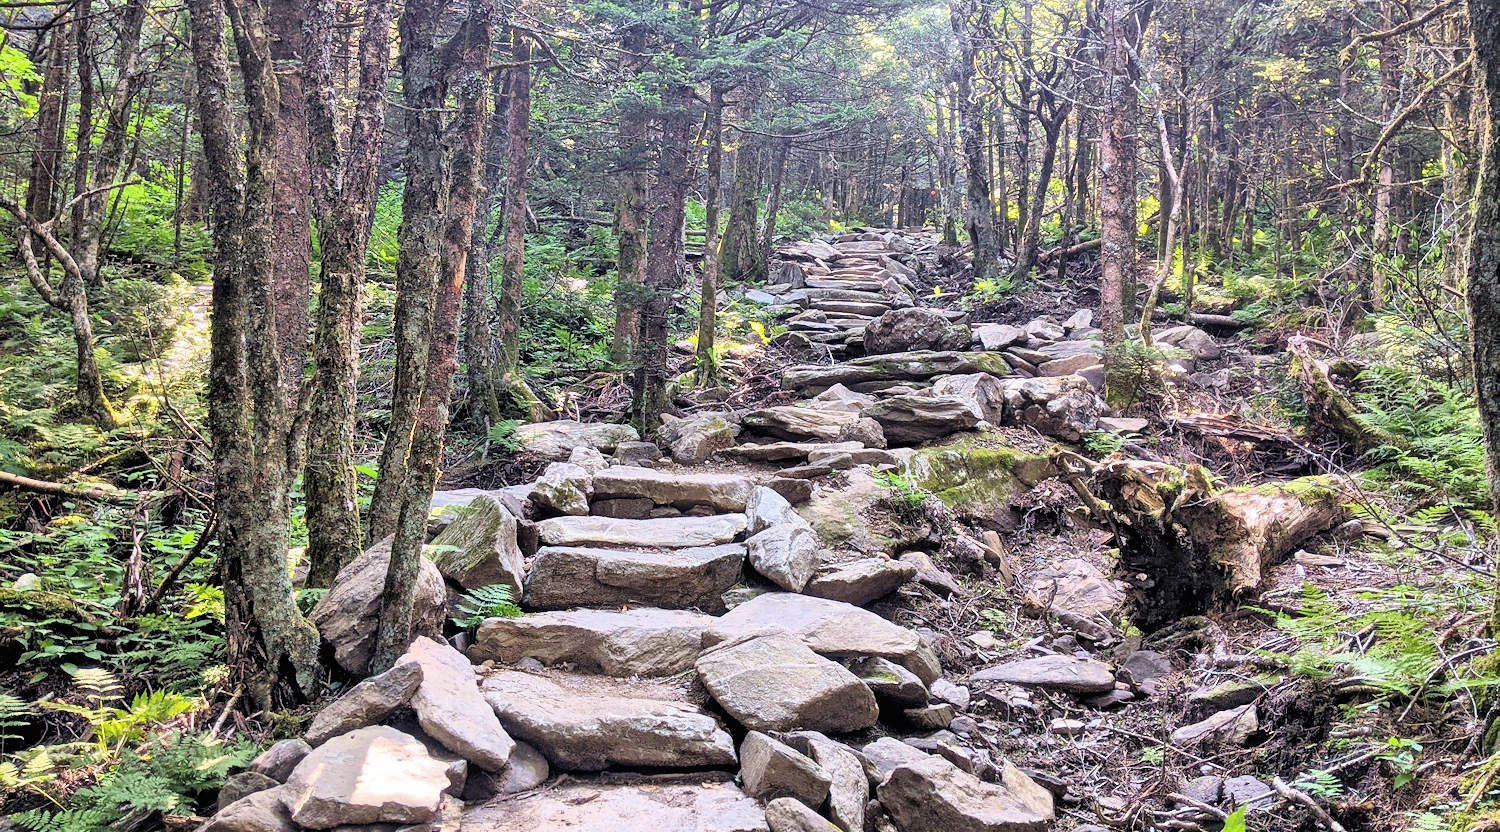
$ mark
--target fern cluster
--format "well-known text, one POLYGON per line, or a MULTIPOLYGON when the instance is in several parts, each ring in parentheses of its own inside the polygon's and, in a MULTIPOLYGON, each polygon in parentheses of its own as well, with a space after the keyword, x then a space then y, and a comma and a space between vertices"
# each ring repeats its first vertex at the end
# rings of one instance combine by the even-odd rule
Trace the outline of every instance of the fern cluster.
POLYGON ((1467 388, 1430 378, 1408 369, 1381 366, 1364 371, 1360 377, 1362 388, 1355 398, 1362 409, 1361 419, 1374 429, 1399 438, 1401 442, 1372 450, 1369 455, 1422 495, 1466 506, 1484 505, 1488 497, 1482 436, 1475 404, 1467 388))
POLYGON ((513 591, 507 584, 493 584, 474 589, 465 594, 458 605, 458 611, 461 615, 451 619, 458 625, 466 629, 476 628, 485 620, 492 617, 513 618, 521 616, 522 612, 515 602, 513 591))

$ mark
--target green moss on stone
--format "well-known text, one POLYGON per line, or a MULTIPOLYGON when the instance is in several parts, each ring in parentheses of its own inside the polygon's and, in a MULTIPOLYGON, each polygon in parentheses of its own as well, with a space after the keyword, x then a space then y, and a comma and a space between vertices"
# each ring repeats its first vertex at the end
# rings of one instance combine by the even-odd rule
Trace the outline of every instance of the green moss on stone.
POLYGON ((967 441, 951 445, 924 449, 913 455, 909 471, 916 485, 934 495, 946 505, 962 513, 989 513, 993 508, 1004 505, 1036 483, 1053 475, 1055 471, 1046 457, 1003 447, 982 447, 967 441))

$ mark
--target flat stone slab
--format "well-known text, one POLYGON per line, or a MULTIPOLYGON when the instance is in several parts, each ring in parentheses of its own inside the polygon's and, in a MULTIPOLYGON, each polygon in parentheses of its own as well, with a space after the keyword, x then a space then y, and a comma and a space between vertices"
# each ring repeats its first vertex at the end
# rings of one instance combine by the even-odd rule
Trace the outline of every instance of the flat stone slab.
POLYGON ((800 365, 789 368, 782 374, 782 388, 808 395, 819 393, 837 383, 853 388, 857 384, 900 381, 920 381, 944 375, 986 372, 1000 377, 1009 374, 1009 366, 999 352, 929 351, 912 351, 863 357, 836 365, 800 365))
POLYGON ((463 828, 472 832, 550 832, 557 830, 625 832, 769 832, 764 812, 756 800, 745 795, 734 783, 697 775, 686 782, 647 779, 639 782, 577 781, 563 783, 535 792, 470 807, 463 813, 463 828))
POLYGON ((801 442, 782 441, 770 443, 737 445, 723 450, 719 454, 741 459, 750 462, 776 462, 795 459, 805 459, 812 453, 821 451, 846 452, 858 450, 864 447, 862 443, 856 441, 834 442, 801 442))
POLYGON ((284 794, 292 818, 300 827, 322 829, 345 825, 381 823, 427 823, 437 815, 444 791, 450 786, 446 762, 433 758, 420 740, 389 726, 370 726, 333 738, 306 756, 289 777, 284 794))
POLYGON ((611 453, 620 442, 639 441, 640 437, 635 428, 629 425, 604 423, 582 423, 572 420, 560 420, 550 422, 523 424, 515 429, 515 439, 525 450, 556 461, 566 460, 576 447, 590 447, 605 453, 611 453))
POLYGON ((746 429, 780 439, 797 441, 810 440, 836 441, 842 436, 845 428, 860 419, 856 412, 783 405, 747 412, 742 419, 742 426, 746 429))
POLYGON ((535 613, 516 618, 491 618, 480 625, 469 655, 474 662, 493 660, 512 665, 524 658, 533 658, 547 665, 565 662, 586 670, 612 676, 668 677, 691 669, 701 649, 702 633, 713 620, 710 616, 690 611, 636 608, 622 611, 586 610, 535 613))
POLYGON ((1077 694, 1103 693, 1114 689, 1115 679, 1111 667, 1100 661, 1064 655, 1052 655, 1014 661, 979 671, 969 676, 970 682, 999 682, 1054 689, 1077 694))
POLYGON ((404 659, 382 674, 363 680, 315 715, 304 736, 309 745, 317 746, 334 737, 355 729, 378 722, 396 708, 407 703, 420 685, 423 675, 421 663, 413 659, 404 659))
POLYGON ((593 516, 551 518, 537 524, 540 541, 549 546, 634 546, 646 548, 686 548, 712 546, 731 542, 745 527, 746 515, 737 513, 702 517, 678 517, 643 520, 619 519, 593 516))
POLYGON ((904 763, 895 767, 877 789, 878 797, 899 828, 905 830, 961 830, 976 832, 1040 832, 1050 826, 1055 817, 1052 794, 1007 762, 1002 766, 1001 783, 984 782, 942 758, 929 756, 925 759, 904 763))
POLYGON ((485 701, 479 694, 474 667, 464 655, 446 643, 423 637, 414 642, 400 661, 416 661, 422 667, 422 678, 410 701, 423 731, 449 750, 488 771, 499 772, 506 767, 515 743, 492 713, 486 708, 485 701))
POLYGON ((528 609, 557 610, 578 607, 618 607, 630 603, 670 609, 697 608, 712 612, 723 611, 722 593, 739 581, 746 556, 745 544, 724 544, 719 546, 686 548, 663 551, 645 551, 572 547, 544 547, 538 551, 526 580, 523 603, 528 609))
POLYGON ((488 673, 481 686, 483 695, 507 730, 535 747, 557 768, 574 771, 599 771, 611 766, 673 768, 733 767, 737 759, 734 741, 713 716, 687 701, 679 691, 664 683, 571 675, 553 672, 545 675, 499 669, 488 673))
POLYGON ((884 657, 901 665, 929 684, 939 676, 940 670, 936 655, 921 642, 916 633, 889 621, 872 612, 844 602, 790 593, 766 593, 738 606, 717 620, 704 632, 704 645, 708 646, 766 629, 781 629, 796 636, 816 653, 834 658, 884 657))
POLYGON ((836 564, 815 575, 803 590, 807 594, 857 605, 863 605, 889 594, 916 576, 917 568, 908 562, 877 556, 836 564))
POLYGON ((594 498, 647 498, 659 505, 709 505, 721 511, 742 512, 754 484, 748 477, 730 474, 681 472, 631 466, 615 466, 602 470, 593 476, 594 498))
POLYGON ((695 663, 700 679, 719 705, 745 727, 763 732, 802 729, 835 732, 850 732, 872 727, 880 717, 875 697, 868 687, 841 665, 817 655, 797 638, 784 632, 770 632, 730 641, 704 651, 695 663))

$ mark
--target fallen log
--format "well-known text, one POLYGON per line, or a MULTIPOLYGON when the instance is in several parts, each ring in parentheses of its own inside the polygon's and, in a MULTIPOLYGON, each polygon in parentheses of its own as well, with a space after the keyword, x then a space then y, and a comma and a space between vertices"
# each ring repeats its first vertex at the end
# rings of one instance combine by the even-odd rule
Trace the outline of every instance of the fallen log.
POLYGON ((1242 601, 1258 592, 1265 572, 1310 538, 1341 523, 1348 513, 1334 484, 1324 477, 1306 477, 1277 484, 1215 488, 1202 466, 1177 467, 1155 462, 1120 460, 1096 465, 1068 451, 1053 454, 1067 481, 1094 516, 1114 533, 1119 552, 1119 574, 1132 587, 1128 597, 1133 622, 1148 632, 1186 616, 1203 614, 1218 605, 1242 601))
POLYGON ((1379 447, 1401 445, 1399 438, 1369 426, 1359 415, 1359 411, 1351 399, 1340 388, 1336 379, 1353 384, 1361 368, 1343 359, 1325 360, 1315 357, 1311 351, 1312 342, 1304 336, 1292 336, 1288 341, 1287 348, 1292 357, 1291 368, 1299 382, 1310 428, 1331 435, 1350 446, 1355 453, 1362 454, 1379 447))
MULTIPOLYGON (((144 495, 133 492, 125 492, 106 486, 89 486, 46 481, 0 471, 0 489, 9 488, 77 499, 85 499, 109 502, 118 502, 144 495)), ((157 492, 153 492, 145 496, 155 496, 157 492)))

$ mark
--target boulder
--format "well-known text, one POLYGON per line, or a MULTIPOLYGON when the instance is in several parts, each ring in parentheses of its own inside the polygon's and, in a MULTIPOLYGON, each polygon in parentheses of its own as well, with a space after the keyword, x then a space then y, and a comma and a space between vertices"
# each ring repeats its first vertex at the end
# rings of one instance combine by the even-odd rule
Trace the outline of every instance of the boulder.
POLYGON ((803 803, 793 798, 785 797, 772 800, 766 805, 765 816, 770 832, 837 832, 838 828, 803 803))
POLYGON ((837 732, 854 731, 874 726, 880 715, 872 692, 845 668, 814 653, 797 638, 782 632, 769 631, 727 642, 704 651, 695 664, 701 681, 721 707, 745 727, 763 731, 805 728, 837 732))
POLYGON ((1004 386, 1001 380, 987 373, 974 373, 941 377, 932 386, 932 396, 952 396, 962 399, 985 421, 997 426, 1004 423, 1004 386))
POLYGON ((951 573, 938 566, 928 554, 919 550, 913 550, 900 554, 899 562, 906 564, 913 570, 915 580, 945 598, 962 593, 962 587, 951 573))
POLYGON ((716 546, 647 551, 566 547, 545 547, 539 550, 528 575, 523 602, 528 609, 557 610, 579 607, 617 607, 632 603, 671 609, 697 608, 715 612, 722 611, 721 594, 739 581, 746 554, 745 544, 724 544, 716 546))
POLYGON ((927 684, 937 678, 940 671, 936 656, 915 633, 862 608, 843 602, 784 592, 764 594, 740 605, 715 621, 704 633, 704 645, 709 646, 769 628, 781 629, 795 636, 818 654, 834 658, 884 657, 905 667, 927 684))
POLYGON ((974 327, 975 339, 984 350, 998 351, 1013 345, 1026 342, 1027 335, 1024 329, 1011 325, 995 323, 987 323, 974 327))
POLYGON ((572 420, 559 420, 551 422, 524 424, 517 427, 514 435, 516 441, 523 450, 553 460, 566 460, 575 447, 588 446, 607 454, 612 452, 621 442, 640 441, 639 433, 631 425, 602 423, 582 423, 572 420))
POLYGON ((958 685, 946 679, 938 679, 929 685, 929 691, 932 698, 952 704, 959 710, 967 709, 971 700, 971 693, 967 687, 958 685))
POLYGON ((1183 748, 1198 746, 1231 747, 1244 746, 1259 729, 1258 718, 1254 703, 1218 712, 1199 722, 1175 729, 1170 736, 1171 745, 1183 748))
POLYGON ((839 440, 845 426, 855 423, 861 417, 858 412, 783 405, 747 412, 742 419, 743 427, 763 435, 785 440, 820 440, 829 442, 839 440))
POLYGON ((648 467, 662 458, 662 451, 655 443, 639 441, 620 442, 616 447, 611 458, 615 464, 648 467))
POLYGON ((656 505, 650 499, 642 498, 622 498, 620 499, 601 499, 592 501, 589 507, 589 514, 596 516, 607 517, 618 519, 648 519, 656 505))
POLYGON ((1062 325, 1064 329, 1071 333, 1077 330, 1087 329, 1091 326, 1093 319, 1093 310, 1086 308, 1080 308, 1073 313, 1062 325))
POLYGON ((785 734, 782 738, 788 745, 809 756, 830 774, 830 787, 827 812, 834 825, 844 832, 862 832, 865 826, 866 807, 869 797, 869 787, 862 762, 856 752, 844 744, 834 741, 816 731, 806 730, 785 734))
POLYGON ((791 797, 811 807, 818 807, 827 799, 831 782, 829 773, 811 759, 787 745, 759 731, 749 731, 740 747, 741 780, 746 793, 759 798, 770 800, 783 797, 791 797))
POLYGON ((444 791, 450 786, 446 763, 432 757, 423 744, 414 737, 387 726, 368 726, 334 738, 314 750, 295 768, 285 787, 284 797, 292 819, 300 827, 312 829, 379 823, 413 824, 430 822, 437 816, 444 791))
POLYGON ((913 578, 917 572, 916 567, 909 563, 884 557, 874 556, 836 564, 815 575, 802 590, 809 595, 862 605, 888 595, 913 578))
POLYGON ((1078 354, 1048 361, 1038 366, 1038 374, 1043 377, 1056 377, 1076 375, 1083 370, 1100 363, 1100 358, 1091 354, 1078 354))
POLYGON ((667 677, 690 670, 701 648, 702 633, 714 619, 696 612, 639 607, 625 610, 578 610, 536 613, 516 618, 490 618, 480 625, 469 657, 476 662, 491 660, 513 665, 528 657, 549 665, 566 662, 584 670, 611 676, 667 677))
POLYGON ((410 701, 423 731, 452 752, 488 771, 497 772, 504 769, 515 744, 479 694, 473 666, 465 656, 445 643, 419 637, 402 659, 415 661, 422 666, 422 680, 410 701))
POLYGON ((754 486, 753 481, 744 476, 714 473, 693 473, 627 466, 615 466, 601 472, 593 478, 593 493, 596 498, 648 498, 658 505, 674 505, 680 507, 707 505, 721 511, 742 512, 754 486))
POLYGON ((1037 571, 1027 581, 1028 602, 1041 607, 1051 598, 1051 610, 1064 614, 1101 622, 1107 627, 1124 601, 1124 593, 1097 567, 1088 561, 1078 558, 1072 558, 1037 571))
POLYGON ((293 822, 286 804, 287 789, 284 785, 251 792, 237 800, 225 804, 214 817, 198 828, 197 832, 300 832, 293 822))
POLYGON ((1055 818, 1052 793, 1007 762, 1002 766, 1000 783, 987 783, 964 771, 945 759, 929 755, 924 759, 903 764, 895 767, 877 789, 879 801, 903 832, 922 830, 950 830, 968 832, 1032 832, 1047 829, 1055 818))
POLYGON ((877 786, 892 771, 900 765, 921 761, 932 755, 894 737, 882 737, 863 746, 860 750, 867 765, 866 772, 871 786, 877 786))
POLYGON ((1033 363, 1043 364, 1050 360, 1059 360, 1084 355, 1091 355, 1097 358, 1101 357, 1103 353, 1101 341, 1088 339, 1077 339, 1039 345, 1035 351, 1044 357, 1033 363))
POLYGON ((1005 424, 1031 427, 1039 432, 1068 441, 1079 441, 1086 433, 1097 428, 1099 415, 1105 410, 1104 403, 1086 379, 1072 375, 1006 380, 1003 384, 1003 396, 1005 403, 1005 424))
POLYGON ((741 514, 726 514, 704 517, 675 517, 644 520, 629 520, 600 517, 562 517, 545 520, 537 524, 540 541, 549 546, 637 546, 645 548, 687 548, 711 546, 731 542, 745 527, 745 516, 741 514))
POLYGON ((973 337, 970 327, 952 323, 938 310, 928 307, 910 307, 901 309, 894 309, 879 316, 865 328, 865 350, 868 355, 898 353, 916 350, 962 350, 968 348, 973 337))
MULTIPOLYGON (((568 462, 552 462, 533 486, 530 498, 535 505, 555 513, 567 515, 588 515, 590 510, 589 501, 592 490, 590 473, 582 466, 568 462)), ((581 447, 574 450, 575 455, 580 451, 591 450, 581 447)))
POLYGON ((732 766, 737 760, 732 738, 711 715, 688 702, 664 697, 670 695, 663 684, 552 673, 546 676, 503 670, 489 672, 482 684, 483 696, 511 733, 536 747, 556 768, 572 771, 599 771, 611 766, 685 768, 732 766))
POLYGON ((927 704, 929 696, 927 688, 917 676, 905 668, 886 659, 875 657, 870 657, 853 661, 849 666, 850 671, 870 688, 879 702, 896 707, 904 708, 919 707, 927 704))
POLYGON ((766 817, 758 802, 747 796, 731 782, 714 780, 706 775, 698 775, 685 782, 680 779, 651 782, 571 781, 553 787, 469 807, 463 815, 463 828, 480 832, 550 832, 556 830, 627 832, 767 832, 766 817))
POLYGON ((805 522, 797 518, 770 527, 748 538, 745 545, 750 563, 756 571, 779 586, 792 592, 800 592, 812 576, 817 567, 819 543, 817 536, 805 522))
POLYGON ((976 404, 963 397, 955 395, 937 395, 933 396, 906 394, 885 398, 865 410, 863 414, 879 423, 887 441, 895 443, 913 443, 927 441, 972 428, 984 418, 976 404))
POLYGON ((817 409, 847 411, 857 413, 876 401, 875 397, 868 394, 855 392, 840 384, 835 384, 812 398, 807 402, 807 406, 817 409))
POLYGON ((249 766, 249 771, 268 777, 278 783, 285 782, 295 768, 312 750, 308 742, 302 739, 286 739, 276 743, 256 757, 249 766))
MULTIPOLYGON (((517 522, 510 512, 488 497, 480 497, 473 501, 458 517, 434 539, 430 549, 432 561, 444 577, 467 589, 472 589, 497 584, 509 585, 515 597, 520 597, 525 569, 524 559, 517 542, 517 522)), ((587 513, 586 498, 583 504, 583 513, 587 513)), ((563 463, 581 473, 582 469, 563 463)))
POLYGON ((1216 340, 1202 329, 1189 325, 1181 325, 1162 330, 1153 334, 1153 341, 1158 344, 1174 346, 1189 354, 1195 361, 1205 361, 1217 359, 1222 356, 1222 351, 1216 340))
POLYGON ((912 728, 919 731, 929 731, 946 730, 955 717, 954 707, 946 703, 933 703, 927 705, 903 709, 901 713, 901 720, 912 728))
MULTIPOLYGON (((255 793, 275 789, 282 785, 280 781, 252 770, 238 772, 229 776, 219 790, 216 807, 221 812, 234 804, 255 793)), ((279 826, 279 821, 274 822, 279 826)))
POLYGON ((747 501, 745 511, 747 519, 747 533, 753 535, 779 524, 794 522, 798 519, 789 501, 773 489, 763 486, 756 486, 747 501))
POLYGON ((1052 689, 1078 694, 1102 693, 1114 689, 1114 675, 1109 665, 1096 660, 1064 655, 1050 655, 1014 661, 979 671, 969 677, 971 682, 999 682, 1052 689))
POLYGON ((503 772, 493 773, 478 770, 468 777, 462 794, 463 800, 471 802, 484 802, 497 796, 515 794, 536 788, 546 781, 550 774, 550 767, 545 757, 527 743, 517 742, 511 756, 509 764, 503 772))
MULTIPOLYGON (((389 564, 392 538, 388 537, 366 550, 339 571, 331 588, 316 604, 310 617, 325 641, 333 645, 335 660, 347 673, 363 677, 368 671, 378 626, 382 596, 389 564)), ((415 599, 412 616, 412 638, 425 635, 440 639, 447 610, 447 593, 442 574, 432 562, 422 556, 415 585, 415 599)))
POLYGON ((1044 341, 1058 341, 1064 338, 1065 334, 1063 327, 1048 319, 1035 319, 1028 322, 1025 327, 1025 331, 1028 337, 1044 341))
POLYGON ((684 465, 698 464, 705 461, 715 453, 732 446, 740 432, 740 427, 729 414, 720 412, 704 412, 685 417, 676 417, 665 413, 662 418, 663 424, 657 436, 666 446, 673 459, 684 465))
MULTIPOLYGON (((580 446, 573 449, 566 461, 583 469, 590 477, 607 467, 611 462, 598 450, 590 446, 580 446)), ((620 450, 617 446, 616 451, 620 450)))

